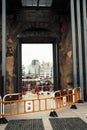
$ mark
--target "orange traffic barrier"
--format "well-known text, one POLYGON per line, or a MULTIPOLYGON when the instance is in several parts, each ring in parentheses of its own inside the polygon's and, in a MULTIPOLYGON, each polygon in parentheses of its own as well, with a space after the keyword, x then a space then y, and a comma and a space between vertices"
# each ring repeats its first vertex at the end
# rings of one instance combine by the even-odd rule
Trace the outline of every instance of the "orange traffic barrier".
MULTIPOLYGON (((20 93, 12 94, 8 94, 3 97, 3 102, 1 99, 0 104, 1 108, 2 106, 1 111, 3 108, 3 112, 1 112, 0 116, 5 117, 5 116, 9 116, 19 114, 24 114, 34 112, 38 112, 50 110, 54 110, 65 107, 65 106, 70 105, 77 102, 79 99, 80 101, 80 88, 75 88, 74 90, 72 89, 68 89, 60 90, 53 92, 48 93, 50 94, 46 93, 46 92, 43 94, 48 94, 49 95, 44 96, 42 93, 42 95, 39 93, 37 93, 35 98, 32 98, 28 99, 27 97, 27 100, 23 99, 21 94, 20 93), (11 97, 16 96, 16 99, 15 100, 11 97)), ((33 96, 35 96, 34 94, 33 96)))
POLYGON ((2 116, 2 97, 0 95, 0 111, 1 115, 0 115, 2 118, 1 114, 2 116))

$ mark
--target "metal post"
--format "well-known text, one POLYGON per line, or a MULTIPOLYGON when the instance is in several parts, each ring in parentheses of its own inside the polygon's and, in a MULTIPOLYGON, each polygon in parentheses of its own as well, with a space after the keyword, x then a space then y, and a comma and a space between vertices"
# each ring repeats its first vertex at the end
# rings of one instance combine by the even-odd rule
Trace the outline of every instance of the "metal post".
POLYGON ((78 37, 78 49, 79 63, 79 75, 80 81, 81 95, 81 99, 84 100, 84 95, 83 91, 84 93, 83 79, 83 64, 82 51, 82 41, 81 28, 81 18, 80 14, 81 16, 80 7, 80 0, 75 1, 78 2, 75 4, 77 4, 76 8, 77 6, 77 23, 78 37))
POLYGON ((87 20, 86 7, 86 0, 83 0, 83 21, 84 35, 84 43, 85 57, 85 77, 86 83, 85 81, 86 86, 85 93, 85 99, 87 102, 87 20))
POLYGON ((4 96, 6 92, 5 93, 6 85, 6 0, 2 0, 2 75, 4 79, 3 78, 4 82, 3 80, 4 92, 4 96))
POLYGON ((73 62, 73 86, 76 87, 77 85, 77 65, 76 52, 76 39, 75 35, 76 37, 75 26, 75 18, 74 5, 74 0, 71 0, 71 4, 70 2, 71 6, 71 20, 72 34, 72 48, 73 62))
POLYGON ((53 61, 54 75, 54 89, 56 92, 59 88, 59 83, 58 70, 58 44, 56 40, 53 44, 53 61))
MULTIPOLYGON (((4 92, 2 93, 4 93, 3 96, 4 96, 6 92, 5 93, 6 89, 6 0, 2 0, 2 71, 3 81, 3 85, 4 89, 3 87, 4 92)), ((3 117, 1 119, 0 117, 0 122, 5 123, 9 122, 3 117)), ((3 103, 2 106, 1 110, 2 108, 2 115, 3 113, 3 103)))
POLYGON ((21 92, 22 91, 22 87, 21 83, 22 79, 22 67, 21 54, 21 44, 18 38, 18 46, 17 44, 18 56, 17 58, 18 62, 18 73, 17 71, 18 75, 17 73, 18 79, 17 77, 18 83, 18 92, 21 92))

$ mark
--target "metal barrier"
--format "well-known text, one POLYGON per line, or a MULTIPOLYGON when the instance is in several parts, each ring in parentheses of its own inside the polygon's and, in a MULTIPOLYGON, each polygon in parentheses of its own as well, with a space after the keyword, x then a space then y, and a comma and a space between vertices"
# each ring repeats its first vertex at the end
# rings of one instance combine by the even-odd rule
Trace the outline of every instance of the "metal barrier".
POLYGON ((78 101, 79 99, 80 101, 80 88, 75 88, 74 90, 72 89, 67 89, 61 90, 48 94, 47 97, 42 94, 41 96, 38 92, 37 97, 35 95, 35 98, 29 99, 26 100, 22 99, 22 97, 20 93, 14 94, 8 94, 3 97, 3 101, 0 102, 2 108, 2 104, 3 106, 3 114, 1 110, 1 114, 0 116, 9 116, 18 114, 22 114, 34 112, 38 112, 50 110, 54 110, 65 107, 66 106, 74 103, 78 101), (13 97, 13 96, 17 96, 15 101, 13 97))
MULTIPOLYGON (((5 102, 5 99, 7 101, 7 100, 14 100, 13 96, 18 96, 16 97, 17 100, 21 100, 20 96, 21 94, 20 93, 8 94, 3 97, 3 102, 5 102), (8 98, 7 97, 8 97, 8 98), (6 98, 7 98, 7 99, 6 98)), ((4 107, 5 104, 3 103, 3 110, 2 110, 4 115, 4 110, 6 109, 4 107)))

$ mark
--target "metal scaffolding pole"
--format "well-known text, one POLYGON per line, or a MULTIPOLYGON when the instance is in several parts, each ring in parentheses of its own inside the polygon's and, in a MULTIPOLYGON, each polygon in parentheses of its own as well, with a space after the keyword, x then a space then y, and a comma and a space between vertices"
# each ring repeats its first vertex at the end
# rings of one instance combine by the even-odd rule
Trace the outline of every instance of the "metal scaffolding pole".
POLYGON ((82 50, 82 41, 81 28, 81 18, 80 5, 80 0, 75 1, 78 3, 76 3, 77 11, 77 24, 78 38, 78 50, 79 64, 79 77, 80 81, 81 95, 81 99, 84 100, 84 92, 83 79, 83 63, 82 50))
POLYGON ((70 6, 71 10, 71 20, 72 34, 72 48, 73 62, 73 86, 76 87, 77 85, 77 65, 76 52, 76 39, 75 35, 76 37, 75 26, 75 18, 74 5, 74 0, 71 0, 70 5, 71 3, 71 8, 70 6))
POLYGON ((83 0, 83 21, 84 35, 84 43, 85 57, 85 78, 86 82, 85 83, 86 87, 85 92, 85 99, 87 102, 87 19, 86 6, 86 0, 83 0))
POLYGON ((3 81, 3 85, 4 89, 2 90, 4 90, 4 94, 5 96, 6 82, 6 0, 2 0, 2 71, 3 81))

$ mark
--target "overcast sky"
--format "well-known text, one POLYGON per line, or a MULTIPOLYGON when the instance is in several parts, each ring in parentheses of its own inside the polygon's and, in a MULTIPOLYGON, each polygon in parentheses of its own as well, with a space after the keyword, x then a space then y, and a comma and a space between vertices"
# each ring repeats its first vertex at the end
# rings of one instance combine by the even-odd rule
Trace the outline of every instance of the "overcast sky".
POLYGON ((47 62, 51 62, 52 64, 53 60, 53 53, 52 44, 32 44, 28 43, 30 44, 22 44, 22 65, 26 66, 30 64, 33 59, 39 60, 40 62, 44 61, 47 62))

